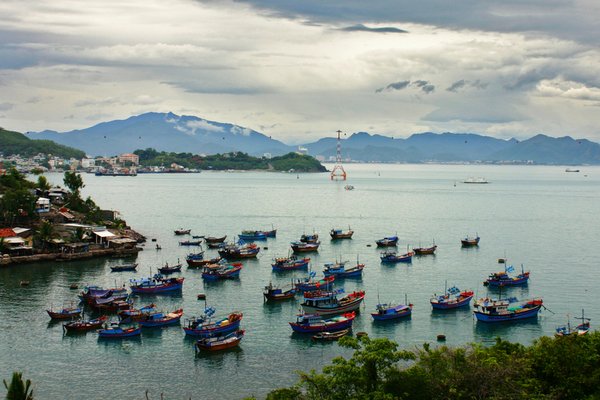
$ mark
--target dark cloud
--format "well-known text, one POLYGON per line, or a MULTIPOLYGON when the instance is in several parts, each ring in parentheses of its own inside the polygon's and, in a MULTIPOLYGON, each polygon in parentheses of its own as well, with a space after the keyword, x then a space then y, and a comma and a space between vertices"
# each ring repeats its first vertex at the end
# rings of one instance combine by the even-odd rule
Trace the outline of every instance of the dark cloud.
POLYGON ((380 88, 375 91, 376 93, 380 93, 384 91, 401 90, 405 89, 410 86, 416 87, 423 91, 424 93, 429 94, 435 90, 435 86, 424 80, 408 81, 401 81, 389 84, 385 87, 380 88))
MULTIPOLYGON (((594 44, 600 43, 600 26, 597 22, 597 13, 589 11, 597 9, 597 0, 566 1, 562 0, 505 0, 501 2, 486 2, 478 0, 463 0, 453 3, 451 8, 446 0, 424 0, 417 2, 406 0, 380 0, 376 2, 366 2, 362 0, 237 0, 252 6, 270 16, 295 19, 315 23, 339 23, 360 24, 366 21, 377 23, 412 23, 425 24, 452 29, 469 29, 498 32, 540 32, 552 36, 594 44)), ((214 2, 211 0, 196 0, 200 2, 214 2)))
POLYGON ((446 91, 453 92, 457 92, 461 90, 466 88, 485 89, 488 85, 487 83, 483 83, 478 79, 474 81, 472 81, 461 79, 451 84, 446 90, 446 91))
POLYGON ((362 24, 358 24, 350 26, 342 28, 338 30, 349 32, 362 32, 383 33, 408 33, 408 31, 393 27, 384 27, 374 28, 368 27, 362 24))

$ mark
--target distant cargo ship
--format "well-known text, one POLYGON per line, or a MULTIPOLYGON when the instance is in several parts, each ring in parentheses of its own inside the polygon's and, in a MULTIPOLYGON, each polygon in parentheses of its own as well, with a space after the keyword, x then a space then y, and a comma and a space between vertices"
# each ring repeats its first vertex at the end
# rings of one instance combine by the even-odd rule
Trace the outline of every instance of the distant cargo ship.
POLYGON ((473 184, 488 184, 489 182, 489 181, 482 177, 471 177, 467 179, 462 183, 473 184))
POLYGON ((566 167, 565 172, 580 172, 580 170, 578 169, 571 168, 567 168, 566 167))

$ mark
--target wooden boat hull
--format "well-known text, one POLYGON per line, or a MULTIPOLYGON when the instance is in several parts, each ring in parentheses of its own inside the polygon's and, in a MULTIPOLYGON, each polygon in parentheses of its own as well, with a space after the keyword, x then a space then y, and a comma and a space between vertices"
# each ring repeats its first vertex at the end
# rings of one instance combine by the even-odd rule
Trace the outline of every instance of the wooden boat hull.
POLYGON ((233 334, 231 338, 227 338, 225 337, 221 340, 211 340, 211 338, 200 339, 196 343, 196 351, 220 351, 232 348, 238 346, 245 334, 245 330, 239 330, 233 334))
POLYGON ((99 338, 108 339, 118 339, 134 337, 141 335, 141 330, 140 326, 135 328, 125 329, 126 330, 118 329, 102 329, 98 331, 99 338))
POLYGON ((191 231, 191 229, 187 229, 189 230, 175 230, 174 233, 175 235, 180 236, 185 235, 189 235, 191 231))
POLYGON ((275 271, 285 271, 301 269, 306 268, 308 267, 310 260, 310 258, 304 258, 304 259, 292 261, 284 263, 276 263, 272 264, 272 270, 275 271))
POLYGON ((158 270, 161 274, 166 275, 178 272, 181 272, 182 266, 180 265, 177 267, 167 267, 159 268, 158 270))
POLYGON ((349 232, 344 232, 338 233, 334 232, 330 232, 330 236, 332 240, 345 239, 351 239, 353 235, 354 232, 352 231, 347 231, 349 232))
POLYGON ((440 302, 430 301, 431 304, 433 309, 439 310, 443 310, 454 309, 466 306, 468 306, 471 300, 474 296, 472 295, 455 302, 440 302))
POLYGON ((505 314, 491 314, 483 313, 479 311, 474 311, 474 314, 477 320, 483 322, 506 322, 515 321, 537 317, 538 314, 542 306, 538 305, 531 308, 518 312, 513 312, 505 314))
POLYGON ((317 334, 312 336, 312 340, 319 341, 336 341, 350 332, 349 328, 334 332, 321 332, 317 334))
POLYGON ((240 234, 239 233, 238 238, 244 241, 265 241, 267 240, 267 236, 263 233, 259 234, 240 234))
POLYGON ((408 308, 395 313, 385 314, 375 313, 371 313, 372 318, 376 321, 386 321, 398 319, 408 317, 412 315, 412 308, 408 308))
POLYGON ((211 244, 222 243, 226 240, 227 236, 226 235, 222 237, 205 237, 204 239, 207 244, 211 244))
POLYGON ((423 255, 431 255, 435 254, 436 248, 437 250, 437 245, 427 248, 413 248, 413 252, 418 256, 423 255))
POLYGON ((183 310, 179 309, 181 310, 177 310, 172 314, 176 314, 173 316, 165 315, 165 317, 159 320, 150 320, 152 319, 141 320, 138 322, 140 326, 144 328, 159 327, 178 324, 180 323, 180 320, 183 314, 183 310))
POLYGON ((178 278, 175 282, 171 282, 161 285, 147 287, 131 286, 132 293, 137 294, 156 294, 161 293, 178 291, 182 290, 184 278, 178 278))
POLYGON ((295 288, 290 290, 278 293, 274 293, 267 291, 263 293, 264 296, 267 301, 279 301, 291 299, 295 298, 295 295, 297 291, 295 288))
POLYGON ((308 314, 316 314, 322 316, 333 316, 353 311, 359 310, 361 304, 365 297, 360 297, 341 306, 335 307, 309 306, 305 304, 301 305, 304 312, 308 314))
POLYGON ((461 243, 462 247, 473 247, 478 246, 478 244, 480 240, 480 238, 475 238, 477 239, 465 239, 461 240, 461 243))
POLYGON ((263 234, 268 238, 275 238, 277 233, 277 229, 272 229, 274 230, 266 231, 262 231, 263 234))
POLYGON ((183 241, 179 242, 179 245, 182 246, 199 246, 201 245, 201 241, 199 240, 195 241, 183 241))
POLYGON ((408 254, 397 256, 382 256, 381 258, 381 262, 384 263, 390 264, 401 263, 411 263, 413 254, 411 253, 406 253, 408 254))
POLYGON ((79 317, 81 316, 82 309, 77 309, 69 312, 54 312, 50 310, 46 310, 51 319, 56 320, 67 320, 79 317))
POLYGON ((234 268, 221 272, 217 270, 215 271, 206 271, 202 273, 202 279, 212 281, 223 279, 235 279, 239 278, 240 273, 242 269, 242 265, 237 263, 234 268))
POLYGON ((133 265, 114 266, 110 266, 111 272, 133 271, 136 271, 138 264, 131 264, 133 265))
POLYGON ((289 323, 293 331, 299 333, 309 333, 330 332, 334 332, 346 329, 351 328, 354 320, 355 316, 342 321, 331 323, 327 323, 316 325, 307 325, 301 324, 294 322, 289 323))
POLYGON ((494 287, 498 287, 515 286, 524 285, 528 284, 528 281, 529 277, 527 276, 528 277, 510 279, 508 280, 488 280, 483 283, 487 286, 494 287))
POLYGON ((76 321, 69 323, 64 324, 63 328, 66 332, 71 333, 79 332, 81 333, 86 332, 97 329, 102 327, 103 323, 109 319, 105 316, 102 316, 96 319, 88 321, 76 321))
POLYGON ((220 257, 215 257, 217 258, 207 259, 186 259, 189 268, 202 267, 211 264, 217 264, 223 259, 220 257))
POLYGON ((195 329, 190 327, 184 327, 183 329, 186 335, 204 338, 214 337, 230 333, 236 331, 240 327, 241 319, 222 326, 210 326, 199 329, 195 329))
POLYGON ((342 270, 341 272, 338 272, 334 270, 324 270, 323 273, 325 277, 334 275, 337 278, 342 278, 340 279, 349 278, 361 278, 363 273, 364 265, 363 265, 359 267, 354 267, 350 269, 346 270, 342 270))
POLYGON ((301 253, 314 252, 318 251, 320 244, 319 242, 309 243, 302 242, 300 243, 292 243, 291 247, 294 253, 301 253))

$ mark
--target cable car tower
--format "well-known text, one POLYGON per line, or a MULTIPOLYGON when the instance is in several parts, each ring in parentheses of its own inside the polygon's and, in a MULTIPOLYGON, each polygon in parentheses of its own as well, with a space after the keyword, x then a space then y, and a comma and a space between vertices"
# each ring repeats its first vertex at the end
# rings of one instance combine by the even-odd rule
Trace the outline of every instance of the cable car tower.
POLYGON ((330 180, 341 180, 345 181, 347 176, 347 175, 342 165, 341 148, 341 130, 338 130, 337 133, 338 134, 337 141, 337 146, 336 163, 331 173, 330 180))

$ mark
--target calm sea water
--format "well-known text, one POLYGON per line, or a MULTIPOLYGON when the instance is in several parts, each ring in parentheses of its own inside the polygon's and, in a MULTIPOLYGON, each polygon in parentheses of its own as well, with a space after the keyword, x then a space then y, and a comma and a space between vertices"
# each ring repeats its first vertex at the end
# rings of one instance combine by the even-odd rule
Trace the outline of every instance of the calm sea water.
MULTIPOLYGON (((593 321, 600 321, 598 283, 600 276, 600 246, 596 243, 600 232, 600 167, 583 167, 581 173, 565 173, 564 167, 407 165, 348 165, 349 181, 357 189, 344 191, 344 183, 328 181, 328 174, 242 173, 209 172, 187 175, 140 175, 136 177, 97 177, 85 174, 84 195, 91 195, 102 208, 118 209, 132 227, 160 243, 163 251, 156 251, 150 240, 138 257, 139 273, 111 273, 109 267, 124 260, 102 259, 70 263, 53 263, 0 268, 0 376, 7 379, 13 370, 20 370, 33 381, 40 399, 85 398, 107 398, 142 399, 147 388, 157 397, 163 391, 168 399, 235 398, 252 395, 262 396, 271 389, 296 382, 295 370, 319 369, 333 357, 345 353, 335 343, 312 343, 308 337, 292 335, 288 322, 294 320, 300 301, 272 305, 263 303, 262 288, 270 281, 284 283, 303 273, 273 274, 270 265, 271 258, 288 254, 289 244, 303 233, 318 232, 322 238, 320 252, 311 255, 313 268, 319 272, 326 261, 359 259, 367 265, 362 281, 345 281, 345 290, 366 289, 365 306, 354 324, 354 331, 365 331, 375 337, 389 337, 409 349, 435 340, 437 334, 446 334, 448 345, 491 341, 497 336, 526 344, 543 335, 552 335, 556 326, 584 310, 593 321), (144 331, 141 340, 100 342, 95 335, 63 336, 61 324, 50 323, 45 308, 77 299, 71 284, 115 285, 146 274, 165 263, 183 260, 189 249, 179 246, 173 230, 180 227, 191 228, 194 234, 234 236, 243 229, 269 229, 272 225, 278 229, 277 238, 264 243, 258 260, 245 262, 240 280, 204 284, 199 271, 183 269, 186 279, 182 296, 143 297, 137 304, 154 302, 166 312, 182 306, 187 316, 200 315, 205 304, 195 298, 202 292, 221 315, 237 309, 244 312, 243 327, 248 331, 239 349, 217 354, 195 356, 192 340, 186 339, 180 327, 144 331), (521 263, 532 272, 530 286, 509 291, 517 297, 542 296, 549 311, 543 311, 537 321, 505 325, 484 325, 474 322, 469 309, 434 314, 428 302, 431 294, 443 292, 445 282, 486 295, 482 282, 490 272, 502 269, 496 259, 506 256, 518 270, 521 263), (409 246, 428 245, 434 240, 439 247, 436 255, 414 259, 411 265, 381 266, 374 240, 397 233, 400 238, 399 251, 409 246), (405 297, 414 304, 413 318, 389 324, 374 324, 369 315, 379 300, 403 302, 405 297), (331 244, 327 235, 332 226, 355 230, 354 239, 331 244), (482 237, 479 248, 461 249, 459 238, 477 233, 482 237), (467 185, 460 182, 470 176, 485 176, 491 183, 487 185, 467 185), (18 286, 23 279, 32 281, 28 288, 18 286)), ((58 184, 63 176, 50 174, 49 179, 58 184)))

